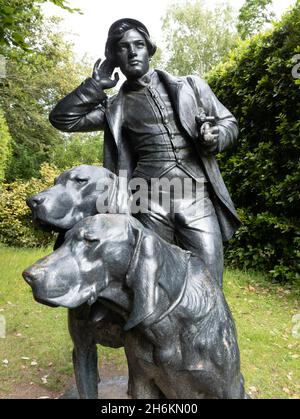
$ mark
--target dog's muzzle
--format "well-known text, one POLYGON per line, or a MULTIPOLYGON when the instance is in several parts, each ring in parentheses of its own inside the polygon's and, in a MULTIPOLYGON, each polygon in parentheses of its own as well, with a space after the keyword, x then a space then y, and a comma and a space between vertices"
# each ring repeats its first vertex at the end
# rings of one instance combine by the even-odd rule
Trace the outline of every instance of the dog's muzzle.
POLYGON ((42 194, 37 194, 39 195, 35 195, 26 199, 26 202, 30 209, 33 210, 35 209, 45 201, 46 197, 41 195, 42 194))
POLYGON ((37 268, 33 271, 32 269, 26 270, 22 273, 22 275, 26 282, 31 286, 33 286, 36 281, 41 281, 43 278, 44 274, 43 270, 37 268))

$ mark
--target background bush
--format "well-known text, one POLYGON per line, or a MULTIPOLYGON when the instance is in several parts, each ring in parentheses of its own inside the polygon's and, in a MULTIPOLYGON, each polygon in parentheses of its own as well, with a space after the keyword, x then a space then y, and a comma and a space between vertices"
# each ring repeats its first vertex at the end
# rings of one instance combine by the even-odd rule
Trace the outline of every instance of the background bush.
POLYGON ((10 158, 11 156, 11 138, 7 124, 4 115, 3 111, 0 108, 0 182, 4 181, 6 169, 10 158))
POLYGON ((272 30, 258 35, 243 43, 231 55, 230 60, 216 68, 208 77, 208 82, 221 101, 235 114, 240 126, 240 135, 237 148, 224 153, 220 157, 221 171, 230 190, 244 224, 226 249, 226 257, 230 265, 268 271, 275 279, 292 280, 299 276, 300 267, 299 258, 299 204, 300 164, 299 160, 300 140, 300 80, 292 77, 292 69, 295 64, 292 59, 295 54, 300 53, 300 2, 298 1, 294 9, 287 13, 280 22, 276 23, 272 30))
POLYGON ((56 146, 53 150, 51 158, 51 164, 61 170, 63 170, 83 164, 94 165, 101 165, 103 160, 103 132, 99 132, 95 133, 74 133, 70 135, 66 135, 67 138, 56 146))
POLYGON ((43 164, 40 171, 41 177, 40 179, 33 178, 27 181, 18 180, 12 183, 2 185, 0 193, 0 242, 9 245, 19 247, 26 247, 45 246, 54 243, 54 234, 43 232, 34 228, 31 219, 31 212, 26 203, 26 198, 31 195, 39 192, 46 188, 50 187, 58 173, 56 169, 47 164, 43 164))

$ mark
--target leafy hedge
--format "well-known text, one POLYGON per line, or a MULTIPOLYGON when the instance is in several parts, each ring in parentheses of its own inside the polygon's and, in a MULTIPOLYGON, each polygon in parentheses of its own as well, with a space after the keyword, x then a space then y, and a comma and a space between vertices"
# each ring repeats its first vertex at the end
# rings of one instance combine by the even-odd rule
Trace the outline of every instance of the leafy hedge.
POLYGON ((240 135, 237 148, 220 155, 220 164, 222 172, 243 220, 244 224, 226 249, 226 257, 230 264, 240 267, 267 271, 277 280, 294 280, 300 273, 299 250, 299 209, 300 162, 299 158, 300 144, 300 80, 292 77, 293 56, 300 53, 300 0, 295 7, 284 16, 281 21, 275 24, 273 29, 258 35, 243 43, 233 52, 228 62, 221 65, 208 75, 208 82, 219 98, 235 114, 240 126, 240 135))
POLYGON ((74 133, 64 141, 58 144, 53 150, 51 160, 51 164, 54 164, 58 169, 63 170, 83 164, 92 165, 101 165, 103 161, 103 132, 98 132, 96 133, 74 133))
POLYGON ((0 109, 0 182, 4 181, 5 176, 5 172, 7 167, 7 165, 11 156, 11 138, 7 124, 4 115, 3 111, 0 109))
POLYGON ((0 242, 11 246, 20 247, 24 246, 26 247, 45 246, 54 242, 54 235, 34 229, 31 219, 31 212, 26 203, 26 198, 51 186, 58 173, 56 169, 45 163, 40 169, 41 179, 37 179, 33 178, 27 181, 23 181, 19 180, 9 184, 3 184, 0 188, 0 242))

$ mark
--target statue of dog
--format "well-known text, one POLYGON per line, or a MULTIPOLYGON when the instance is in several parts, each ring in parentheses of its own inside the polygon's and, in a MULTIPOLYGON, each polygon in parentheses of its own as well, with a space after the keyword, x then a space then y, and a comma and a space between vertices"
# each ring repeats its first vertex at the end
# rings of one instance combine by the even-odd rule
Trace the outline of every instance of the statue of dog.
MULTIPOLYGON (((53 186, 27 199, 27 203, 31 210, 34 223, 37 227, 46 230, 57 231, 59 234, 53 250, 58 249, 64 242, 66 233, 77 223, 87 217, 99 213, 105 212, 126 213, 128 209, 128 197, 126 188, 121 186, 118 177, 108 170, 102 167, 86 165, 81 165, 65 171, 57 177, 53 186)), ((124 346, 124 336, 123 327, 124 323, 121 317, 112 312, 97 301, 91 306, 84 304, 79 307, 70 309, 68 313, 70 334, 74 345, 73 356, 74 371, 80 398, 95 398, 98 394, 86 384, 94 381, 86 379, 91 370, 96 375, 97 356, 96 343, 113 348, 119 348, 124 346), (92 363, 94 368, 89 369, 92 363)), ((95 375, 94 380, 99 378, 95 375)))
MULTIPOLYGON (((91 305, 98 299, 109 309, 122 318, 125 334, 125 349, 133 378, 132 387, 132 398, 168 398, 172 399, 227 398, 245 398, 235 326, 230 312, 221 289, 211 277, 201 259, 175 246, 169 244, 129 215, 106 214, 89 217, 80 222, 66 234, 65 241, 55 252, 39 261, 22 274, 32 288, 35 299, 45 304, 67 307, 72 310, 87 303, 91 305)), ((91 354, 85 366, 89 370, 81 378, 89 396, 96 396, 97 388, 94 354, 91 354)))

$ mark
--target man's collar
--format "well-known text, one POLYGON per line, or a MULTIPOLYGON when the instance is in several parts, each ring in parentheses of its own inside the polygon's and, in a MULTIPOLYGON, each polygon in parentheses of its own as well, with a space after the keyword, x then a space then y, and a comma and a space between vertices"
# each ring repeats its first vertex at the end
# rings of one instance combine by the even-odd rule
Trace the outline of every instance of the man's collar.
POLYGON ((126 80, 125 85, 125 87, 129 90, 139 90, 142 88, 146 87, 150 84, 155 73, 155 70, 151 68, 147 73, 140 78, 134 81, 126 80))

